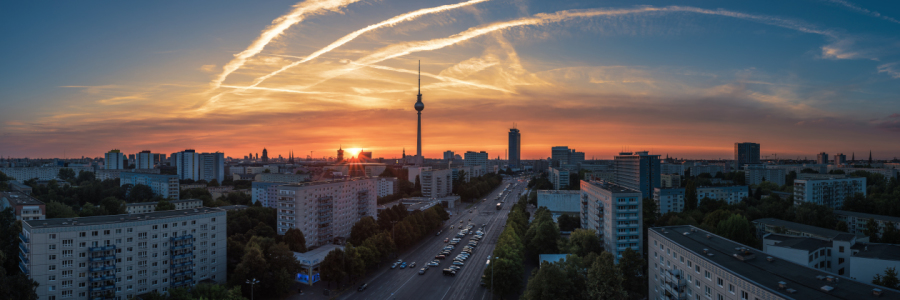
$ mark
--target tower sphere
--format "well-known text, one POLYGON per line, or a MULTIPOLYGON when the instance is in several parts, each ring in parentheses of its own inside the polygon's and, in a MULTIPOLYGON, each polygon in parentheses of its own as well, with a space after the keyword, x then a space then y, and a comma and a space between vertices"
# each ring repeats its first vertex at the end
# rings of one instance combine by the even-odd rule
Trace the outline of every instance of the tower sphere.
POLYGON ((424 110, 424 102, 423 104, 420 100, 419 102, 416 102, 414 106, 417 111, 421 111, 424 110))

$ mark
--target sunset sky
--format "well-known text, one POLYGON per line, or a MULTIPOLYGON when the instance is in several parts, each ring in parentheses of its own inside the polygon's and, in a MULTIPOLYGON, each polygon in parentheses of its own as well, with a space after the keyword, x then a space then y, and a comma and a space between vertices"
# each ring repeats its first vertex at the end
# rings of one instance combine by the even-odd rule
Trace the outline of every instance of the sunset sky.
POLYGON ((565 145, 586 153, 586 158, 608 159, 624 148, 686 158, 733 158, 734 142, 759 142, 764 156, 777 153, 779 158, 815 157, 821 151, 866 157, 871 149, 876 159, 900 157, 900 5, 894 1, 797 0, 793 1, 527 1, 506 0, 436 1, 357 0, 275 1, 5 1, 0 10, 0 157, 96 157, 115 147, 129 154, 145 150, 167 154, 188 148, 238 157, 267 148, 270 155, 334 156, 339 145, 373 151, 373 156, 389 158, 416 152, 416 63, 421 60, 423 103, 423 149, 426 157, 441 157, 442 152, 488 151, 492 158, 505 155, 508 129, 516 123, 522 134, 523 160, 548 157, 552 146, 565 145))

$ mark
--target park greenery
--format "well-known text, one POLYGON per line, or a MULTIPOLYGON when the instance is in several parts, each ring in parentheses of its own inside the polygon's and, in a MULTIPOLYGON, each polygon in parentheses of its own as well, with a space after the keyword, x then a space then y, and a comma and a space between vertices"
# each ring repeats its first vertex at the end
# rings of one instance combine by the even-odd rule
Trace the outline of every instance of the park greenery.
POLYGON ((460 200, 464 202, 474 202, 485 196, 491 192, 503 182, 503 178, 501 174, 489 173, 481 176, 469 178, 469 181, 465 181, 466 175, 465 171, 459 171, 457 180, 453 181, 453 193, 460 196, 460 200))
POLYGON ((244 297, 250 298, 251 289, 244 283, 249 279, 255 278, 261 282, 255 286, 256 296, 264 298, 276 298, 286 295, 294 283, 295 275, 301 271, 299 262, 294 258, 293 252, 305 252, 305 239, 301 231, 294 229, 290 230, 284 235, 277 235, 276 230, 276 209, 252 206, 245 209, 227 211, 227 256, 228 284, 231 289, 242 285, 241 291, 244 297))
POLYGON ((440 204, 429 208, 424 211, 416 210, 409 213, 401 203, 389 209, 379 212, 378 221, 369 216, 361 218, 351 229, 351 235, 343 249, 334 249, 328 253, 321 264, 320 271, 321 279, 327 282, 329 288, 334 282, 340 287, 345 280, 352 281, 365 275, 367 271, 372 270, 376 268, 398 250, 407 249, 424 238, 430 236, 432 232, 442 227, 444 221, 449 220, 449 215, 440 204))

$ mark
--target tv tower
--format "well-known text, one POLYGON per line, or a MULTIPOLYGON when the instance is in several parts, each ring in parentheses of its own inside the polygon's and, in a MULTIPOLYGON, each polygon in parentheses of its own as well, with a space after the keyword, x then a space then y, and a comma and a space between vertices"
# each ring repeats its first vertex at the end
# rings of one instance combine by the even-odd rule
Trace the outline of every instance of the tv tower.
POLYGON ((418 90, 417 101, 414 106, 418 113, 417 144, 417 152, 416 165, 421 165, 424 160, 422 154, 421 128, 421 111, 424 110, 424 105, 422 101, 421 86, 421 64, 419 60, 418 90))

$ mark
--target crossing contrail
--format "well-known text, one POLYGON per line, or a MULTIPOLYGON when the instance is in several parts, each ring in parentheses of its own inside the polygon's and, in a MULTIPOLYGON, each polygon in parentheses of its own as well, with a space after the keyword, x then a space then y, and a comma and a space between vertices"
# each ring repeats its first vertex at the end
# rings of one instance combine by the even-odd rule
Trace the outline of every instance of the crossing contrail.
POLYGON ((254 56, 262 51, 264 47, 290 27, 300 22, 305 18, 311 15, 321 14, 330 11, 334 11, 355 2, 361 0, 309 0, 293 5, 294 9, 289 13, 274 20, 270 26, 263 30, 260 36, 255 40, 251 44, 247 49, 235 55, 235 58, 223 66, 223 71, 211 84, 213 89, 219 88, 227 77, 229 75, 242 66, 243 66, 247 59, 254 56))
POLYGON ((424 15, 446 11, 479 3, 488 1, 490 0, 473 0, 465 2, 423 9, 399 15, 384 21, 366 27, 349 34, 339 39, 325 47, 311 54, 305 58, 285 66, 278 70, 258 78, 249 86, 253 87, 257 86, 264 81, 286 70, 316 58, 328 52, 349 42, 367 32, 380 28, 387 27, 391 27, 399 23, 415 19, 424 15))

